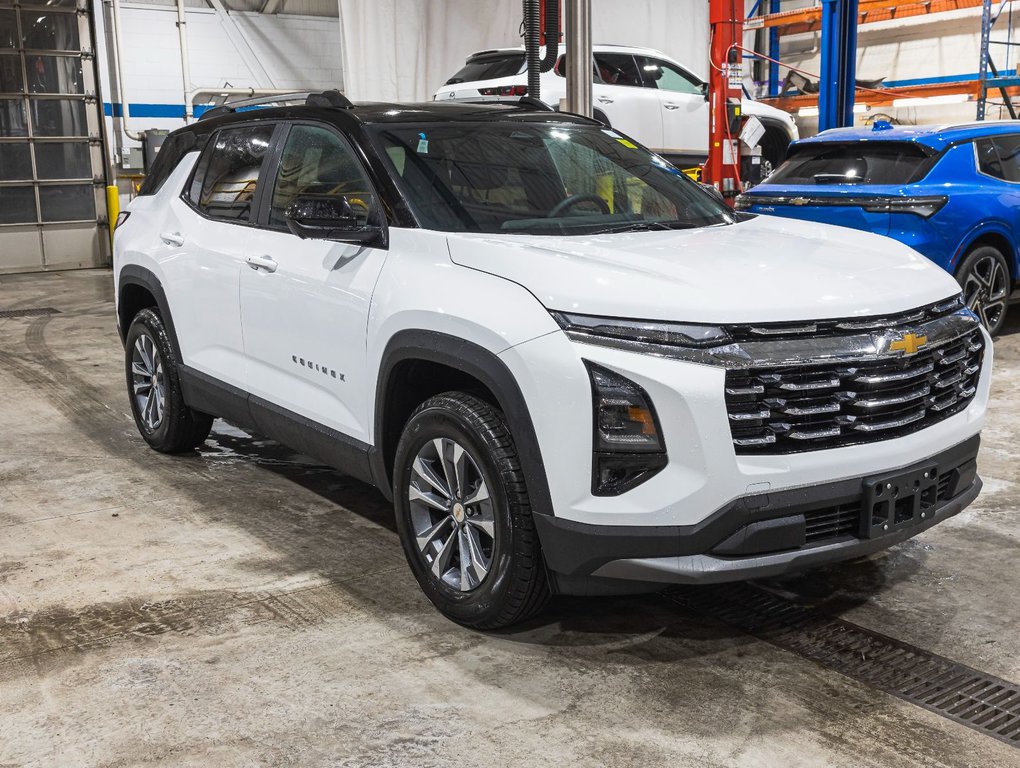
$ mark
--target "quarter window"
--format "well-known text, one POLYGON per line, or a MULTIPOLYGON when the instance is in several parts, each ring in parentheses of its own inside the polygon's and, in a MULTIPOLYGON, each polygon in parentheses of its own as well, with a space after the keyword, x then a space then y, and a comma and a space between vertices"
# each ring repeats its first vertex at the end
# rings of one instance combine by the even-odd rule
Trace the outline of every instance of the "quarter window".
POLYGON ((1020 135, 1007 135, 976 141, 979 167, 982 173, 997 178, 1012 182, 1020 182, 1020 135))
POLYGON ((225 129, 216 134, 214 142, 209 146, 201 159, 193 181, 189 196, 193 204, 209 217, 246 222, 250 220, 261 168, 267 156, 274 128, 271 124, 247 127, 225 129))
POLYGON ((331 130, 314 126, 297 125, 290 129, 277 174, 270 208, 269 223, 270 227, 286 227, 286 209, 299 198, 316 197, 345 197, 357 215, 368 218, 372 197, 371 187, 360 164, 347 142, 331 130))

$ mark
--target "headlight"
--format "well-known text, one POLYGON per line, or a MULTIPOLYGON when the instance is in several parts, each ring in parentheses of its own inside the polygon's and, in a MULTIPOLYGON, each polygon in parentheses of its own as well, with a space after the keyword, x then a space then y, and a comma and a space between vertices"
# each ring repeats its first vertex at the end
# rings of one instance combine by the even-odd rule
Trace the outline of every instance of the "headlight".
POLYGON ((597 496, 610 496, 622 494, 647 480, 667 465, 667 458, 657 415, 647 393, 636 383, 601 366, 585 361, 589 373, 593 396, 593 464, 592 493, 597 496))
POLYGON ((558 312, 552 312, 553 319, 572 337, 596 343, 601 339, 700 349, 729 343, 731 337, 724 329, 717 326, 610 318, 558 312))

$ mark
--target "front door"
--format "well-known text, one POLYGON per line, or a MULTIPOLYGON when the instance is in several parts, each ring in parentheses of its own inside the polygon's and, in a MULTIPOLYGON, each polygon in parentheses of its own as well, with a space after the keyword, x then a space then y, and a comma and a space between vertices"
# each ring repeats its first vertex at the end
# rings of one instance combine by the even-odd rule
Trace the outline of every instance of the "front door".
POLYGON ((251 395, 286 411, 339 432, 362 443, 369 443, 369 415, 366 367, 366 326, 372 294, 386 255, 386 250, 325 240, 301 239, 287 230, 286 208, 300 197, 345 196, 356 211, 366 212, 378 203, 362 167, 347 141, 331 128, 312 124, 295 124, 287 133, 269 199, 267 214, 248 244, 248 266, 242 270, 240 296, 244 347, 248 365, 247 389, 251 395))
POLYGON ((655 89, 661 108, 664 141, 663 152, 673 155, 691 155, 700 157, 707 156, 710 108, 704 95, 703 86, 694 76, 665 60, 644 56, 636 56, 637 61, 646 86, 655 89))

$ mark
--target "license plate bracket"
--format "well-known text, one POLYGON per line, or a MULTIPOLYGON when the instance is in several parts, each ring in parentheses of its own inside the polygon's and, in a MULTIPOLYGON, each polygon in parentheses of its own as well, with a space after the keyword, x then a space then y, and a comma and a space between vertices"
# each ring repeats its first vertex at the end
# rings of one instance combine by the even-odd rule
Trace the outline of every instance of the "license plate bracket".
POLYGON ((939 472, 937 465, 931 464, 905 472, 866 479, 863 484, 863 491, 860 538, 873 538, 916 526, 931 518, 936 509, 939 472))

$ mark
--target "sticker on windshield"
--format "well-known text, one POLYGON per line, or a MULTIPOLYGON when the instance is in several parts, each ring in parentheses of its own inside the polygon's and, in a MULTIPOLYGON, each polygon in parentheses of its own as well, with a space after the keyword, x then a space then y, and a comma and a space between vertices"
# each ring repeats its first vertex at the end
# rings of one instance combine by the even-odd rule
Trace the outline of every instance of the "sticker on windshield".
POLYGON ((617 142, 628 148, 633 149, 637 149, 637 145, 625 138, 620 137, 616 138, 617 142))
POLYGON ((419 139, 417 147, 417 152, 420 154, 424 154, 428 153, 428 147, 429 143, 424 132, 419 132, 419 139))

